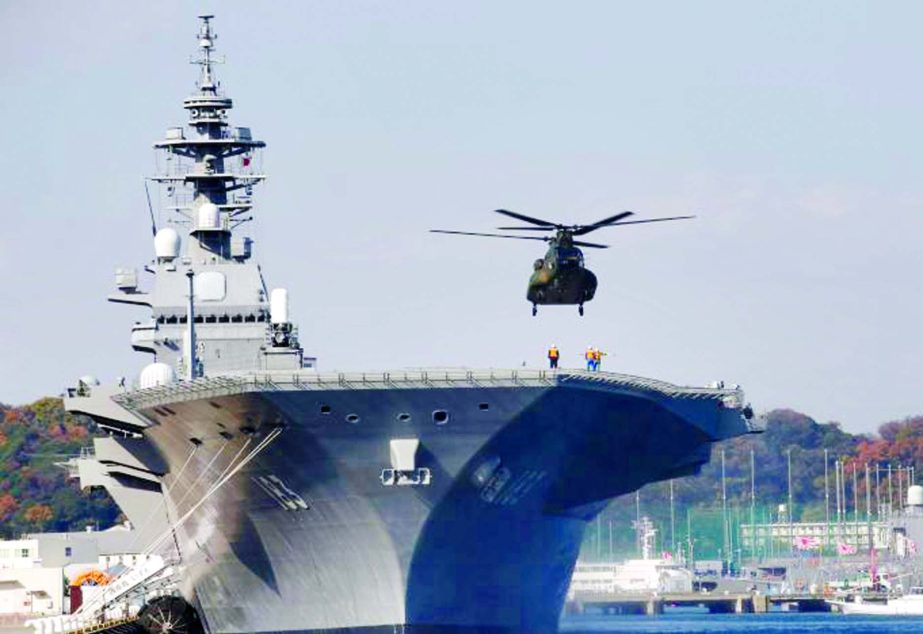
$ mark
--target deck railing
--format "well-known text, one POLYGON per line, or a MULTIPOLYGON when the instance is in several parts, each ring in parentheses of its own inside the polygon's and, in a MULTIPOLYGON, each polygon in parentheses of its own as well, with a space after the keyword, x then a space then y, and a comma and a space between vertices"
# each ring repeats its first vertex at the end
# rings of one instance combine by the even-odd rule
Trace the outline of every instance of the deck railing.
POLYGON ((663 381, 619 373, 572 370, 518 369, 427 369, 399 371, 351 373, 320 373, 310 370, 290 372, 258 372, 235 376, 206 377, 128 392, 113 397, 116 402, 131 409, 137 409, 175 402, 253 392, 304 390, 355 390, 525 387, 546 388, 558 385, 565 385, 636 390, 681 399, 719 400, 727 408, 741 408, 745 405, 743 392, 735 386, 730 388, 692 387, 677 386, 663 381))

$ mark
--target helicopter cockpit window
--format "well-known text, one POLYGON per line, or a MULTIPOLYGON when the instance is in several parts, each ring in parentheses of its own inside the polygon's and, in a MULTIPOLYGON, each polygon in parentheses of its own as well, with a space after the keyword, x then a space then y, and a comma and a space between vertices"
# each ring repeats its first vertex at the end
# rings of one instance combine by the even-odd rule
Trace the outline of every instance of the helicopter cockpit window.
POLYGON ((573 267, 583 267, 583 257, 581 251, 575 248, 561 248, 558 252, 558 258, 561 266, 570 268, 573 267))

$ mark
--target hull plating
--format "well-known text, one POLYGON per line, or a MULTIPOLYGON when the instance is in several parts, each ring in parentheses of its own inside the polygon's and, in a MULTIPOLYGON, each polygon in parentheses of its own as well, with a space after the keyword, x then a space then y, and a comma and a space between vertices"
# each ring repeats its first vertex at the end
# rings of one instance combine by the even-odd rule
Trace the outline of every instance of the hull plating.
POLYGON ((187 568, 182 591, 194 601, 211 632, 346 631, 370 627, 452 628, 526 632, 554 631, 586 525, 610 499, 649 482, 696 470, 707 459, 709 442, 725 435, 729 414, 743 427, 743 419, 714 400, 684 401, 588 384, 570 386, 400 390, 266 391, 171 403, 168 408, 146 408, 144 414, 157 423, 144 433, 170 467, 164 479, 172 521, 184 516, 236 459, 246 455, 271 428, 282 427, 280 436, 199 508, 177 532, 177 545, 187 568), (415 466, 431 470, 429 486, 383 486, 381 470, 391 467, 390 440, 398 438, 419 439, 415 466))

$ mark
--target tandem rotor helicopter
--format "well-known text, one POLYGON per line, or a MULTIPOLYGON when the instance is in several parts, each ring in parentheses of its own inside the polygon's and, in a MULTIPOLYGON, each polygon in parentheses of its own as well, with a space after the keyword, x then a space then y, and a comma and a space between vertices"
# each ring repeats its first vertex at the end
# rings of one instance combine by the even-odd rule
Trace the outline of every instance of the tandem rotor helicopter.
POLYGON ((530 240, 540 240, 550 244, 544 258, 535 260, 527 291, 527 300, 532 303, 532 316, 537 315, 539 305, 577 305, 579 314, 584 315, 584 303, 593 299, 597 286, 597 278, 589 269, 585 268, 583 252, 577 247, 608 248, 608 245, 574 240, 574 236, 581 236, 605 227, 689 219, 696 216, 681 216, 625 221, 635 213, 626 211, 587 225, 555 223, 507 210, 497 209, 497 213, 528 223, 533 226, 498 227, 498 230, 555 232, 553 236, 529 236, 471 232, 431 229, 432 233, 530 240))

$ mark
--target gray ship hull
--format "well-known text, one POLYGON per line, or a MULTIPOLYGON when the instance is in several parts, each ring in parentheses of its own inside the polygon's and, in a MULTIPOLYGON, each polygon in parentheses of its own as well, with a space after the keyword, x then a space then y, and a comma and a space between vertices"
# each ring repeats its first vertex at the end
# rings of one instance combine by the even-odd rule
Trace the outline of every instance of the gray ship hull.
POLYGON ((740 412, 740 393, 726 390, 686 390, 614 374, 508 372, 455 376, 354 381, 220 383, 198 391, 159 388, 126 395, 116 400, 151 423, 142 434, 159 456, 169 524, 180 523, 170 544, 184 565, 182 592, 197 608, 207 631, 218 633, 321 631, 469 631, 554 632, 586 526, 610 499, 651 482, 695 472, 708 459, 710 443, 751 430, 740 412), (393 468, 392 439, 418 439, 414 468, 429 471, 428 484, 386 486, 382 471, 393 468), (212 487, 272 433, 279 434, 218 490, 212 487))

